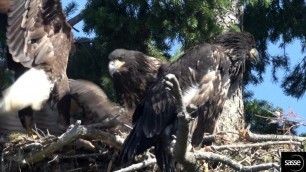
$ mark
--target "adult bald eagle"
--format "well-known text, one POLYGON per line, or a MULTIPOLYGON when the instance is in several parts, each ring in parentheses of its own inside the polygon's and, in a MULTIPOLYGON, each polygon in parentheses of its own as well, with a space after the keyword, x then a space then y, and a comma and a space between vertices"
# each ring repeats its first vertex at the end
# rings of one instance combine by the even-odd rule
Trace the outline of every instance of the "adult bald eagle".
POLYGON ((155 153, 159 167, 164 171, 174 171, 173 161, 170 149, 173 138, 172 135, 176 135, 177 125, 177 114, 178 112, 177 101, 170 92, 170 91, 164 88, 163 80, 165 75, 170 74, 174 74, 178 79, 183 95, 183 102, 186 106, 192 104, 198 107, 198 116, 203 116, 208 121, 201 121, 201 125, 210 125, 214 126, 222 109, 230 86, 242 78, 245 60, 250 58, 257 59, 258 54, 255 45, 254 37, 250 33, 242 32, 244 33, 229 32, 219 36, 215 39, 214 44, 203 43, 190 49, 175 62, 165 69, 162 76, 155 82, 137 107, 133 115, 133 129, 125 141, 121 151, 120 159, 125 163, 130 163, 135 155, 143 153, 144 151, 153 146, 155 147, 155 153))
POLYGON ((0 101, 0 111, 15 111, 27 109, 25 113, 30 113, 32 109, 37 110, 41 109, 44 103, 48 100, 51 94, 51 102, 52 106, 56 105, 69 91, 68 79, 66 73, 67 63, 73 37, 70 25, 66 22, 66 18, 64 14, 59 0, 7 0, 4 2, 10 2, 10 8, 8 12, 7 44, 14 61, 19 63, 30 69, 20 76, 14 84, 4 91, 3 97, 0 101))
POLYGON ((159 71, 161 70, 161 66, 165 65, 163 61, 159 59, 152 57, 148 56, 141 52, 123 49, 117 49, 109 54, 109 71, 114 83, 114 88, 116 92, 117 98, 131 114, 135 111, 134 110, 144 96, 147 91, 150 87, 156 80, 158 76, 159 71))

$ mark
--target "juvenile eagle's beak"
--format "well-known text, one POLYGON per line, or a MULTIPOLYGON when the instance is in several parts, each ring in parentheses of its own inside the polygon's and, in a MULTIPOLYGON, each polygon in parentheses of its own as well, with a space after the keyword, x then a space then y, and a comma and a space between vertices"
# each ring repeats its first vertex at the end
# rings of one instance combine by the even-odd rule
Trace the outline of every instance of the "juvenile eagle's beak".
POLYGON ((125 62, 118 60, 112 60, 114 61, 110 61, 108 66, 110 75, 111 75, 112 78, 113 76, 113 74, 117 72, 125 63, 125 62))
POLYGON ((252 48, 249 53, 252 60, 254 60, 255 63, 258 63, 260 61, 259 54, 257 50, 258 49, 252 48))

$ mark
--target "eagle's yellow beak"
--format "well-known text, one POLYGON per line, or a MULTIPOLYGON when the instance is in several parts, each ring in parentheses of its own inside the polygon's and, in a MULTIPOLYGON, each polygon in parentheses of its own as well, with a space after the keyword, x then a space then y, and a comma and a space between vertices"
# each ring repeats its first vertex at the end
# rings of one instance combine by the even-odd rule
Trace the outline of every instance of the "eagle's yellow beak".
POLYGON ((254 60, 255 63, 258 63, 260 61, 259 54, 257 50, 258 49, 252 48, 249 53, 252 60, 254 60))
POLYGON ((116 60, 112 60, 114 61, 110 61, 108 66, 110 75, 113 76, 113 74, 119 70, 125 63, 124 61, 116 60))

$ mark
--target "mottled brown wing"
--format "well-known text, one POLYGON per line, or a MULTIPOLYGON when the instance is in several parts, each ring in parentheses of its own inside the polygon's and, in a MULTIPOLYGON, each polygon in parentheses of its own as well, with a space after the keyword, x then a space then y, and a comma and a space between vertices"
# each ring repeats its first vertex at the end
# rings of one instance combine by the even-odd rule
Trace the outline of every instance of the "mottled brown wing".
POLYGON ((52 66, 55 61, 65 70, 71 45, 71 37, 72 39, 71 29, 62 10, 61 4, 59 0, 12 0, 8 16, 7 41, 10 52, 13 56, 14 61, 22 63, 26 67, 33 67, 42 64, 46 64, 52 66))
POLYGON ((109 100, 107 96, 102 89, 93 83, 88 81, 82 80, 74 80, 70 79, 69 82, 70 90, 70 94, 71 94, 73 99, 77 101, 78 105, 82 107, 86 114, 85 120, 90 122, 93 123, 97 123, 102 121, 108 118, 109 119, 117 118, 119 120, 123 123, 129 124, 131 120, 127 118, 127 116, 122 112, 121 108, 111 101, 109 100))

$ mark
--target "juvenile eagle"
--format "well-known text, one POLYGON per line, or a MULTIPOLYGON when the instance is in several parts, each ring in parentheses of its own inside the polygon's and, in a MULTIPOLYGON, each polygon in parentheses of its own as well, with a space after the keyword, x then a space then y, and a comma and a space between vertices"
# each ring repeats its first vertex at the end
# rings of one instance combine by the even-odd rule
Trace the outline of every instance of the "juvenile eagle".
POLYGON ((117 49, 109 54, 109 72, 113 80, 114 86, 116 93, 117 98, 124 107, 128 109, 129 113, 133 113, 136 107, 149 89, 152 84, 156 81, 157 77, 162 65, 164 65, 163 61, 156 58, 148 56, 141 52, 123 49, 117 49))
MULTIPOLYGON (((198 107, 198 117, 203 116, 208 120, 199 125, 210 125, 214 126, 223 107, 230 85, 242 79, 242 75, 244 68, 244 61, 250 58, 257 60, 258 53, 255 47, 255 41, 253 36, 249 33, 244 32, 242 33, 229 32, 219 36, 215 39, 214 44, 203 43, 190 49, 175 62, 171 64, 163 71, 162 75, 152 86, 135 110, 133 117, 133 129, 125 141, 122 147, 120 158, 124 163, 130 163, 135 155, 143 153, 144 151, 153 146, 155 147, 155 153, 159 167, 164 171, 174 171, 171 152, 169 148, 173 139, 172 135, 176 135, 177 125, 177 114, 178 112, 177 101, 170 92, 170 91, 164 88, 163 78, 168 74, 174 74, 178 80, 183 94, 183 102, 186 106, 192 104, 198 107)), ((196 130, 199 130, 197 126, 196 130)))
POLYGON ((20 76, 14 84, 4 91, 3 97, 0 101, 0 111, 16 111, 27 108, 31 108, 35 110, 41 109, 43 105, 49 98, 51 93, 51 102, 52 106, 56 105, 69 91, 68 79, 66 73, 67 64, 73 36, 70 25, 66 22, 66 18, 64 14, 59 0, 10 0, 10 8, 8 12, 7 43, 9 50, 12 55, 14 61, 19 63, 30 69, 20 76))

